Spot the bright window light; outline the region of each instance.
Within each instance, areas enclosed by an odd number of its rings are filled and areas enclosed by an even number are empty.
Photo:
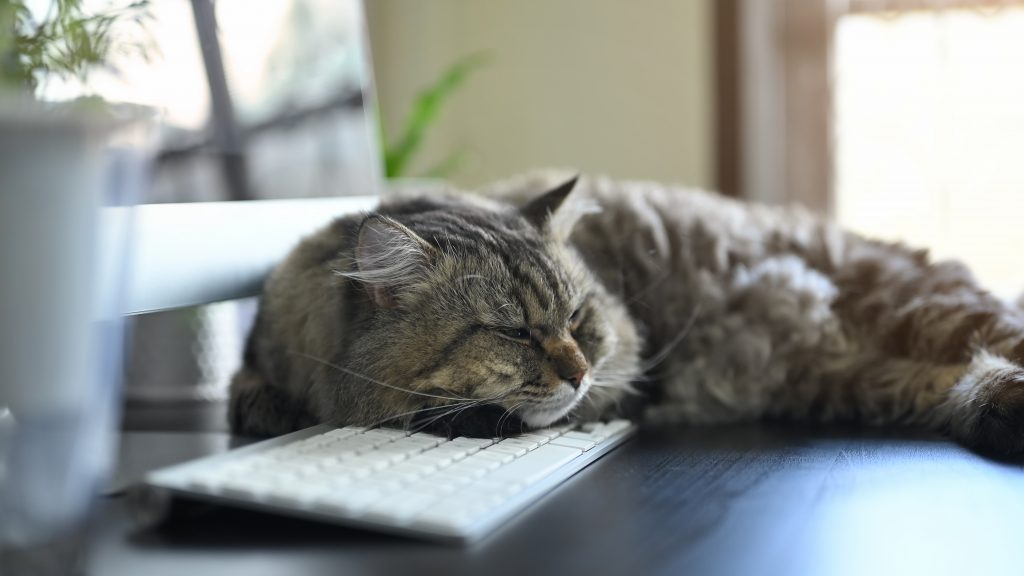
[[[1005,298],[1015,298],[1024,291],[1024,267],[1018,252],[1024,240],[1024,7],[1010,7],[997,10],[955,10],[910,12],[896,16],[850,15],[839,19],[834,54],[835,90],[836,210],[840,223],[874,237],[902,241],[931,249],[935,258],[958,258],[968,263],[984,285]]]

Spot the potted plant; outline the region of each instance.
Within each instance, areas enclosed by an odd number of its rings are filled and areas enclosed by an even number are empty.
[[[0,558],[9,559],[78,525],[109,467],[116,410],[115,377],[119,371],[120,325],[118,298],[120,257],[129,219],[99,208],[113,204],[124,205],[143,184],[145,131],[140,131],[139,109],[112,105],[90,95],[55,102],[46,92],[53,82],[76,82],[85,87],[90,70],[108,65],[112,52],[123,49],[114,36],[115,25],[123,20],[144,23],[147,0],[99,13],[86,12],[80,0],[54,0],[40,15],[21,0],[0,0],[0,261],[4,270],[0,298],[0,449]],[[46,555],[30,558],[29,572],[46,573],[33,563]]]

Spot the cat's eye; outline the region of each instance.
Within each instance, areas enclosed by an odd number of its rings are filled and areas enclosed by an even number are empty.
[[[579,307],[570,315],[569,320],[569,326],[572,331],[578,328],[581,322],[582,318],[582,307]]]
[[[508,339],[523,343],[528,342],[532,339],[532,336],[530,330],[526,328],[499,328],[497,330],[499,334]]]

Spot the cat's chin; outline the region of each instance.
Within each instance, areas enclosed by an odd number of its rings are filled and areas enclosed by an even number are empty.
[[[528,411],[523,411],[519,417],[529,428],[534,429],[544,428],[553,424],[566,415],[574,405],[570,405],[562,409],[535,409]]]
[[[521,409],[518,414],[520,420],[532,429],[548,427],[563,418],[581,401],[588,391],[592,381],[589,375],[584,379],[579,388],[574,390],[567,385],[563,385],[562,389],[567,391],[545,404]]]

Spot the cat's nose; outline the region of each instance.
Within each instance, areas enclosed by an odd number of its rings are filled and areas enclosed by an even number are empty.
[[[567,339],[544,342],[553,370],[561,380],[570,384],[574,389],[578,389],[587,373],[588,367],[586,359],[582,352],[574,341]]]
[[[586,369],[582,369],[576,373],[568,375],[560,374],[563,380],[567,382],[573,389],[578,389],[583,380],[587,373]]]

